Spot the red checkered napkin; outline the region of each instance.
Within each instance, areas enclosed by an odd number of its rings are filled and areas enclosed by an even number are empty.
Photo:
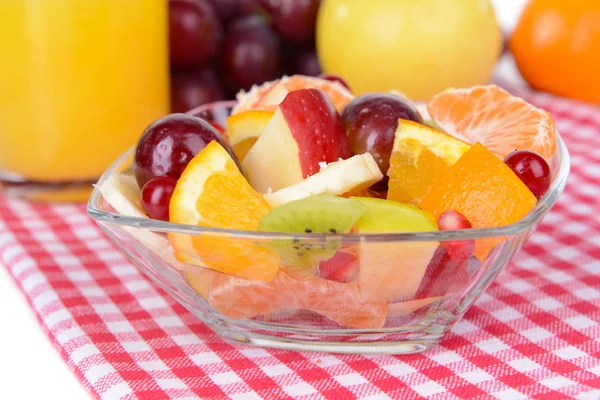
[[[468,398],[477,397],[507,399],[530,398],[600,398],[600,109],[537,94],[528,99],[553,113],[572,155],[572,173],[565,193],[523,250],[438,347],[421,354],[409,356],[371,356],[333,355],[264,349],[226,343],[201,322],[144,277],[102,234],[80,206],[36,205],[0,199],[0,257],[23,292],[51,341],[87,389],[96,397],[105,399],[220,398],[248,399],[321,398],[333,399],[366,398]]]

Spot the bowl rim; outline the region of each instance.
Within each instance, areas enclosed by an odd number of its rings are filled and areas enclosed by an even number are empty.
[[[312,240],[335,236],[342,238],[345,243],[378,242],[405,242],[469,240],[502,236],[506,237],[515,235],[527,230],[539,223],[546,213],[553,207],[566,185],[570,169],[570,157],[565,143],[560,134],[556,131],[557,149],[554,157],[560,156],[560,162],[558,166],[557,173],[547,193],[539,200],[534,208],[522,219],[514,223],[500,227],[488,228],[477,228],[465,230],[431,231],[421,232],[342,234],[304,234],[249,231],[195,226],[124,215],[102,210],[99,206],[99,201],[102,195],[97,187],[104,182],[113,174],[119,170],[124,161],[132,155],[134,147],[128,150],[115,160],[102,175],[96,184],[87,204],[87,211],[91,218],[100,223],[109,223],[128,227],[151,230],[155,232],[187,234],[192,235],[208,234],[232,237],[241,239],[262,240],[285,239]],[[192,115],[207,111],[230,108],[236,105],[237,101],[220,101],[203,105],[187,112]]]

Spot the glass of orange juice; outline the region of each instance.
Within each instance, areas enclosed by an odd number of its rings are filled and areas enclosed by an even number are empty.
[[[168,60],[168,20],[166,0],[0,0],[0,48],[2,52],[0,67],[0,181],[6,194],[41,200],[85,200],[93,183],[116,156],[135,143],[146,125],[169,111]]]

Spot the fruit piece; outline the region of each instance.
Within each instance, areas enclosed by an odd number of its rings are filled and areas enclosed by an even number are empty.
[[[536,198],[531,192],[511,170],[489,150],[480,143],[476,143],[439,179],[433,184],[421,202],[421,208],[430,212],[437,218],[444,212],[448,210],[454,210],[460,213],[469,220],[474,228],[484,228],[497,227],[512,224],[523,218],[536,205]],[[476,239],[475,255],[483,262],[494,245],[501,242],[503,238]]]
[[[141,205],[146,214],[151,218],[165,221],[169,221],[169,203],[174,189],[177,183],[176,180],[167,176],[161,176],[150,179],[143,187],[141,193]]]
[[[319,276],[324,279],[330,280],[342,283],[348,283],[356,280],[359,272],[359,261],[356,255],[349,251],[338,250],[333,257],[328,260],[322,261],[319,265]]]
[[[274,208],[260,219],[258,230],[264,232],[271,232],[327,234],[343,234],[350,231],[363,212],[363,208],[359,202],[327,194],[322,194],[290,202]],[[332,258],[341,245],[341,238],[334,236],[322,236],[314,239],[275,239],[267,245],[283,256],[283,262],[281,268],[289,275],[298,279],[306,279],[317,273],[320,262]]]
[[[347,283],[339,283],[314,276],[306,280],[297,280],[290,277],[280,270],[271,282],[249,281],[220,274],[215,274],[209,296],[209,304],[226,317],[238,319],[245,319],[260,315],[267,315],[284,310],[310,310],[316,312],[345,327],[371,329],[381,328],[385,322],[388,307],[386,303],[369,304],[362,301],[360,297],[357,282]]]
[[[346,106],[341,115],[348,133],[351,151],[355,154],[361,154],[367,152],[371,153],[375,159],[382,173],[386,175],[388,171],[390,157],[394,143],[394,134],[398,126],[398,119],[407,119],[422,123],[423,119],[413,104],[401,96],[387,93],[373,93],[357,97]],[[388,189],[387,175],[384,180],[376,184],[372,190],[383,191]]]
[[[273,82],[266,82],[260,86],[254,87],[248,92],[240,92],[237,96],[238,103],[231,112],[235,114],[252,109],[274,111],[289,93],[296,90],[312,88],[319,89],[326,93],[333,102],[337,110],[341,112],[344,108],[355,96],[340,83],[316,77],[311,77],[300,75],[296,75],[289,77],[285,77]]]
[[[303,42],[313,38],[315,29],[317,14],[321,0],[304,0],[300,1],[296,0],[262,0],[263,7],[265,7],[270,14],[272,19],[272,23],[276,31],[285,39],[295,42]]]
[[[549,113],[532,105],[494,85],[472,87],[467,89],[450,89],[436,95],[427,104],[428,111],[435,122],[448,134],[471,143],[480,142],[502,160],[511,152],[516,149],[534,151],[540,154],[547,160],[551,159],[556,149],[556,139],[554,123]]]
[[[318,77],[322,79],[328,80],[334,82],[338,82],[351,92],[352,91],[349,85],[343,78],[338,75],[334,74],[321,73]]]
[[[347,80],[357,95],[372,92],[386,92],[392,89],[403,90],[411,99],[426,100],[436,93],[449,87],[467,87],[487,82],[492,74],[497,59],[500,54],[502,42],[501,32],[497,24],[493,7],[490,0],[475,1],[471,0],[442,1],[436,0],[402,1],[328,0],[323,2],[317,20],[316,38],[318,54],[324,72],[339,74]]]
[[[436,297],[420,298],[418,299],[399,302],[392,303],[388,305],[388,314],[387,316],[388,320],[396,318],[403,317],[431,304],[435,302],[443,299],[443,296],[434,296]]]
[[[274,112],[269,111],[252,110],[230,116],[227,120],[227,132],[230,144],[239,160],[243,161],[248,152],[263,132],[274,114]]]
[[[418,205],[432,184],[472,146],[464,142],[442,132],[437,131],[427,126],[406,120],[400,120],[395,136],[388,174],[390,178],[389,184],[388,199],[400,202]]]
[[[468,258],[460,259],[453,258],[444,247],[440,246],[436,250],[427,268],[423,279],[414,297],[415,299],[428,298],[446,295],[464,290],[469,281],[469,276],[466,263]]]
[[[204,104],[213,102],[223,100],[224,96],[217,77],[214,71],[210,69],[203,69],[199,71],[183,72],[176,72],[171,75],[171,111],[174,113],[181,113],[186,112]]]
[[[209,143],[214,140],[220,144],[235,158],[233,151],[223,137],[206,120],[183,114],[171,114],[156,121],[147,127],[138,142],[134,153],[133,170],[140,188],[153,177],[166,175],[177,180],[192,158]]]
[[[176,223],[237,230],[257,230],[259,219],[271,209],[261,195],[253,190],[244,178],[227,151],[214,140],[205,147],[188,165],[178,181],[169,206],[170,221]],[[178,259],[189,264],[205,266],[214,270],[251,280],[271,280],[278,270],[279,258],[267,249],[258,246],[248,239],[233,238],[224,234],[220,235],[208,233],[195,236],[175,233],[168,234]]]
[[[394,299],[414,296],[425,273],[427,267],[438,245],[438,242],[400,242],[391,246],[389,242],[370,241],[367,239],[360,244],[360,270],[358,279],[363,300],[369,302],[390,301]],[[416,232],[437,231],[436,221],[429,213],[414,206],[381,199],[353,197],[364,206],[364,211],[354,228],[357,233],[379,233]]]
[[[442,213],[438,218],[438,226],[441,231],[454,230],[471,229],[472,225],[463,215],[456,211],[452,210],[449,210]],[[459,261],[466,261],[467,258],[472,255],[475,249],[475,242],[472,240],[463,240],[461,241],[445,241],[440,244],[453,259]]]
[[[328,164],[319,172],[293,185],[284,188],[272,193],[266,193],[264,196],[268,203],[273,207],[303,198],[324,193],[328,193],[334,195],[341,195],[359,193],[366,189],[376,182],[382,179],[383,176],[373,158],[369,153],[360,155],[356,155],[348,159],[335,162]]]
[[[206,300],[208,300],[214,277],[218,273],[212,270],[205,268],[196,268],[192,269],[187,269],[182,272],[186,280],[189,284],[200,296]]]
[[[520,151],[515,151],[511,153],[504,159],[504,163],[521,179],[538,200],[547,192],[551,184],[551,175],[550,168],[547,162],[539,154],[529,151],[524,150]]]
[[[600,3],[593,0],[572,2],[561,0],[532,0],[527,3],[511,36],[509,46],[519,70],[523,77],[534,89],[549,92],[562,97],[570,97],[600,105],[600,81],[598,77],[600,66]]]
[[[320,171],[319,163],[324,162],[328,163],[348,158],[350,155],[346,133],[340,116],[325,93],[317,89],[303,89],[289,93],[281,103],[268,125],[244,159],[243,170],[251,185],[259,192],[266,193],[290,186]]]
[[[148,218],[147,214],[143,210],[140,203],[141,195],[140,189],[133,175],[118,173],[108,177],[98,188],[104,198],[118,213],[123,215],[141,218]]]
[[[281,75],[280,50],[279,39],[262,17],[255,15],[250,15],[233,22],[229,28],[222,51],[221,62],[229,87],[234,90],[243,89],[248,90],[254,85],[275,79]]]
[[[211,59],[216,53],[222,42],[223,31],[218,19],[211,5],[204,0],[169,0],[169,48],[171,63],[176,66],[185,67],[201,66]]]

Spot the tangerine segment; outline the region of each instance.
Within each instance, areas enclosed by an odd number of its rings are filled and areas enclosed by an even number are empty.
[[[477,86],[466,89],[450,89],[436,95],[428,102],[427,107],[430,115],[435,122],[439,126],[446,132],[457,138],[471,143],[480,142],[502,160],[515,149],[533,151],[542,155],[546,160],[550,161],[556,150],[556,138],[554,122],[549,113],[532,105],[494,85],[487,86]]]
[[[285,76],[281,79],[253,87],[249,92],[240,92],[237,96],[238,103],[232,111],[233,115],[250,110],[256,110],[275,111],[284,98],[289,92],[302,89],[313,88],[323,90],[331,99],[339,113],[355,97],[350,91],[340,83],[331,81],[316,77],[312,77],[301,75],[294,75],[289,77]]]
[[[389,183],[388,199],[400,202],[418,205],[430,186],[471,147],[469,144],[432,128],[412,121],[400,119],[398,127],[395,133],[394,145],[390,161],[390,167],[388,171]]]
[[[171,222],[217,228],[255,231],[261,217],[269,211],[270,207],[263,197],[252,188],[243,176],[230,155],[214,140],[190,162],[179,179],[172,196],[169,209]],[[248,279],[269,280],[273,278],[279,267],[279,258],[267,249],[258,246],[247,239],[233,238],[225,233],[208,232],[197,235],[170,233],[169,238],[175,250],[175,255],[180,261],[209,268],[214,270]]]
[[[271,282],[251,281],[215,273],[208,299],[210,304],[219,312],[227,317],[239,319],[250,318],[260,315],[265,315],[284,310],[308,310],[316,312],[345,327],[372,329],[381,328],[385,323],[388,307],[386,303],[365,303],[360,298],[358,285],[356,281],[351,283],[341,283],[314,276],[307,280],[296,280],[290,277],[284,271],[279,271]]]
[[[464,215],[471,223],[474,228],[484,228],[497,227],[512,224],[523,218],[536,204],[536,198],[520,179],[500,160],[480,143],[476,143],[442,176],[432,185],[420,204],[421,208],[430,212],[437,218],[446,210],[455,210]],[[503,238],[477,239],[475,254],[483,263],[492,247],[503,240]]]

